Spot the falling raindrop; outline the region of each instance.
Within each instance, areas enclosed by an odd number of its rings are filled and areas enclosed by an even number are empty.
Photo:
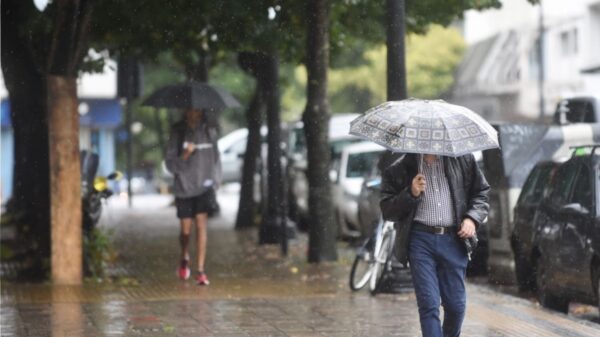
[[[268,10],[268,16],[269,20],[274,20],[276,16],[276,11],[274,7],[269,7]]]
[[[34,0],[34,4],[36,8],[40,11],[44,11],[44,10],[51,1],[49,0]]]

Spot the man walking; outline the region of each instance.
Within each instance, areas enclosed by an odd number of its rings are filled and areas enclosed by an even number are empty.
[[[221,180],[221,165],[216,141],[217,135],[216,130],[208,126],[201,110],[195,109],[188,109],[185,113],[183,120],[175,124],[172,128],[166,152],[166,167],[175,175],[173,190],[176,200],[177,216],[180,220],[180,234],[181,256],[177,275],[183,280],[187,280],[191,275],[188,250],[191,231],[194,220],[196,224],[197,260],[197,272],[194,278],[199,285],[208,285],[209,281],[204,268],[206,252],[207,233],[206,229],[208,214],[214,211],[217,207],[215,191]]]
[[[466,307],[465,275],[468,262],[468,255],[463,240],[474,237],[476,230],[487,216],[489,207],[488,200],[489,185],[478,167],[472,154],[455,158],[446,156],[406,154],[391,165],[383,172],[381,199],[380,206],[385,220],[395,221],[398,227],[397,256],[401,263],[409,262],[418,305],[422,335],[426,337],[455,337],[460,335]],[[445,308],[443,326],[440,321],[439,303]]]

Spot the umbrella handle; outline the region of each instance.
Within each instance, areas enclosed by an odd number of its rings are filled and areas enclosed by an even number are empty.
[[[423,173],[422,166],[423,168],[423,159],[424,155],[423,154],[419,154],[420,161],[419,159],[418,173],[421,174]]]

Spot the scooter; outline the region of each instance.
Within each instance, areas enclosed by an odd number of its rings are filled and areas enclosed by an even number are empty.
[[[101,176],[96,176],[99,160],[97,154],[84,150],[81,153],[81,186],[82,208],[82,222],[84,235],[89,235],[98,222],[102,213],[102,209],[103,201],[110,197],[114,193],[107,184],[111,180],[118,180],[123,176],[118,170],[105,177]]]
[[[84,244],[84,271],[86,275],[99,275],[102,271],[102,267],[97,264],[102,263],[97,256],[101,249],[95,239],[98,234],[94,231],[98,223],[101,216],[104,201],[110,197],[113,193],[108,184],[110,180],[118,180],[123,176],[118,170],[105,177],[96,175],[98,168],[99,159],[97,154],[85,150],[80,153],[81,163],[81,187],[82,209],[82,225]]]

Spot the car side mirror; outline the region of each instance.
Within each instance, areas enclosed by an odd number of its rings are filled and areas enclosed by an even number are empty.
[[[366,182],[366,187],[371,190],[380,190],[381,188],[381,179],[379,178],[374,178],[376,179],[372,179]]]
[[[337,171],[332,169],[332,170],[329,171],[329,177],[331,181],[335,183],[336,181],[337,183],[338,177],[338,173]]]
[[[578,214],[581,215],[587,215],[590,213],[588,209],[583,206],[579,203],[572,203],[566,205],[561,208],[561,213],[568,215]]]

